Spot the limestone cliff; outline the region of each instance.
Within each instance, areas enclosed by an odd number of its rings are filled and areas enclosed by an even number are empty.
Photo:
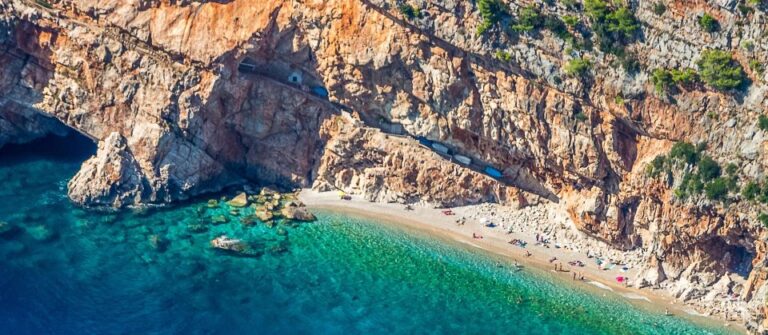
[[[765,206],[731,191],[725,202],[676,193],[692,166],[682,166],[664,178],[649,176],[645,167],[679,142],[708,143],[700,153],[724,165],[733,162],[736,187],[763,179],[766,162],[765,132],[756,122],[768,105],[764,73],[760,68],[768,62],[764,5],[735,1],[666,1],[662,11],[658,2],[630,1],[626,5],[638,23],[631,38],[593,33],[602,19],[579,1],[503,1],[505,16],[480,35],[484,21],[477,1],[292,0],[164,1],[39,1],[13,0],[0,3],[0,74],[0,144],[62,131],[52,117],[99,142],[99,154],[87,161],[69,185],[70,198],[82,204],[122,206],[170,202],[245,182],[334,189],[363,194],[372,201],[428,202],[448,206],[490,201],[523,206],[533,203],[558,202],[578,229],[621,250],[642,250],[648,266],[638,285],[665,286],[683,300],[703,302],[740,295],[737,313],[754,332],[765,330],[766,257],[764,227],[757,221]],[[725,49],[744,70],[749,83],[739,90],[719,90],[701,82],[669,89],[657,70],[695,68],[706,49]],[[440,144],[471,159],[478,169],[470,169],[420,146],[415,138]],[[707,34],[698,23],[705,12],[717,19],[718,29]],[[622,50],[604,51],[605,36],[623,39]],[[499,180],[478,173],[487,165],[504,173]],[[375,128],[402,127],[404,137],[388,135]],[[543,20],[523,18],[524,8],[532,5]],[[574,25],[559,25],[552,17],[568,18]],[[581,70],[572,70],[578,60],[592,65]]]

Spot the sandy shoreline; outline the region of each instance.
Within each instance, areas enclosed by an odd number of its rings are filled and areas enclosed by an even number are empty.
[[[302,190],[299,199],[311,208],[325,209],[373,219],[411,228],[427,233],[433,236],[467,245],[509,258],[522,264],[543,270],[557,273],[565,280],[573,280],[573,271],[584,277],[584,283],[574,282],[580,284],[588,285],[620,295],[631,302],[662,313],[666,308],[673,314],[700,323],[716,326],[728,325],[730,329],[743,333],[747,331],[740,325],[715,316],[703,316],[691,306],[675,302],[673,297],[665,295],[663,291],[633,288],[617,282],[616,276],[630,277],[629,283],[636,277],[636,269],[631,268],[622,272],[619,266],[609,270],[603,270],[598,267],[593,259],[589,259],[586,254],[549,245],[549,248],[536,244],[535,232],[519,232],[509,233],[499,226],[493,227],[485,227],[477,220],[471,219],[466,208],[453,208],[456,215],[446,216],[441,210],[422,206],[413,206],[413,210],[405,210],[402,204],[371,203],[358,196],[353,196],[352,200],[341,201],[336,191],[321,193],[310,190]],[[513,239],[519,239],[527,242],[525,249],[507,242]],[[569,266],[568,261],[582,261],[586,266]],[[454,222],[461,217],[467,218],[463,225]],[[482,239],[473,238],[473,234],[482,235]],[[555,271],[556,263],[563,271]],[[526,256],[526,251],[530,252],[531,256]],[[553,258],[558,258],[553,262],[549,262]]]

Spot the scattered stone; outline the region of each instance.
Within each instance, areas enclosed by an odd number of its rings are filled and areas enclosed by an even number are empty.
[[[28,232],[32,238],[36,240],[41,242],[48,241],[52,240],[55,236],[54,232],[53,232],[44,225],[39,225],[28,229]]]
[[[159,236],[159,235],[154,234],[149,236],[149,242],[151,247],[156,250],[162,252],[166,250],[167,249],[168,241]]]
[[[246,207],[248,204],[248,197],[246,193],[243,192],[239,194],[234,198],[228,202],[229,205],[233,207],[239,207],[237,208]]]
[[[261,190],[260,195],[265,196],[270,196],[280,192],[278,192],[268,187],[263,187]]]
[[[257,224],[257,215],[247,215],[249,216],[245,216],[240,219],[240,223],[246,226],[252,226]]]
[[[230,215],[235,216],[239,216],[240,214],[240,213],[239,209],[231,209],[229,212]]]
[[[284,253],[288,251],[288,248],[285,246],[281,244],[277,244],[279,245],[275,245],[270,248],[270,252],[274,254],[279,254]]]
[[[216,215],[211,218],[211,222],[215,225],[227,223],[230,221],[228,217],[224,215]]]
[[[266,196],[264,195],[258,195],[260,196],[256,197],[256,201],[254,202],[261,204],[265,203],[267,200]]]
[[[255,216],[259,218],[258,219],[264,222],[271,221],[274,217],[274,215],[272,213],[272,212],[265,210],[255,211]]]
[[[193,233],[199,233],[206,232],[208,229],[206,225],[199,223],[195,223],[187,225],[188,232],[189,231]]]

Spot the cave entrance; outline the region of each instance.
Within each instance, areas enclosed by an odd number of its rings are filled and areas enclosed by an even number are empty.
[[[96,153],[97,147],[96,143],[89,138],[73,130],[68,130],[64,136],[58,135],[50,134],[27,143],[19,144],[7,144],[0,148],[0,166],[9,166],[21,163],[37,160],[44,160],[78,166]]]
[[[731,257],[730,261],[727,266],[729,271],[735,273],[744,278],[748,277],[752,269],[752,263],[755,256],[752,252],[751,254],[748,249],[742,246],[732,246],[728,251]]]

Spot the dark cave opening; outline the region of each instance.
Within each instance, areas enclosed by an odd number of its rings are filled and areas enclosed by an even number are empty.
[[[0,165],[10,165],[42,158],[67,163],[81,163],[96,153],[97,145],[91,139],[71,129],[65,136],[60,136],[51,134],[26,143],[18,144],[9,143],[0,148]]]

